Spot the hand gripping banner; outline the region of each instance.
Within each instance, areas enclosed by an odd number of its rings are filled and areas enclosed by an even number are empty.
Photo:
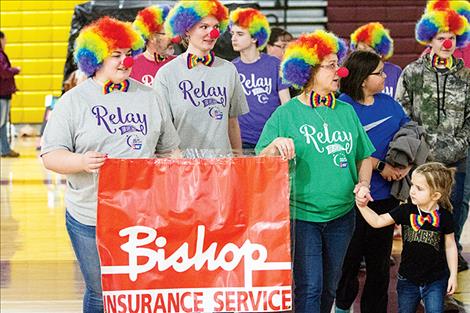
[[[103,294],[105,311],[109,313],[122,312],[266,312],[286,311],[292,309],[289,207],[288,162],[276,157],[241,157],[235,158],[199,159],[108,159],[100,170],[98,200],[97,242],[101,263]]]

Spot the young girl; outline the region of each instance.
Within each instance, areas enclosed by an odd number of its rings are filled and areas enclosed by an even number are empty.
[[[379,215],[366,206],[357,205],[362,215],[369,224],[376,228],[384,227],[394,223],[402,225],[403,238],[403,247],[397,285],[399,313],[415,313],[418,303],[423,299],[426,313],[443,312],[444,306],[444,296],[453,294],[457,287],[457,250],[454,235],[452,215],[452,206],[449,199],[453,182],[454,170],[447,168],[441,163],[433,162],[421,165],[412,174],[412,185],[410,191],[411,204],[402,204],[389,213]],[[357,195],[360,199],[368,190],[360,188]]]
[[[65,195],[66,213],[66,227],[85,281],[85,291],[83,303],[83,313],[103,312],[102,290],[99,259],[96,242],[97,191],[98,187],[97,173],[107,157],[116,158],[151,158],[158,154],[177,151],[179,139],[168,113],[157,101],[156,94],[152,89],[129,78],[132,64],[131,55],[135,55],[144,46],[140,35],[132,29],[131,24],[107,17],[103,17],[82,29],[76,41],[74,56],[80,70],[87,75],[88,79],[65,93],[56,104],[45,129],[41,155],[45,168],[67,176],[67,189]]]
[[[401,179],[408,174],[410,167],[402,169],[393,166],[385,162],[386,155],[390,144],[398,130],[409,121],[401,105],[390,96],[382,92],[386,81],[385,66],[379,55],[373,52],[361,51],[355,51],[347,57],[344,65],[349,71],[350,75],[341,79],[341,94],[339,99],[351,105],[359,118],[376,150],[370,157],[374,168],[371,180],[371,195],[374,200],[370,205],[371,209],[380,214],[389,212],[399,205],[400,201],[394,197],[391,191],[393,182]],[[359,292],[359,280],[358,276],[361,262],[365,258],[367,275],[361,296],[361,313],[387,313],[388,301],[388,291],[390,275],[390,256],[392,249],[394,225],[374,230],[361,216],[357,213],[355,230],[343,264],[342,276],[338,286],[336,302],[336,312],[348,312]]]
[[[229,21],[228,10],[219,0],[205,0],[203,1],[179,1],[170,11],[165,21],[164,25],[167,36],[171,38],[179,36],[188,44],[187,51],[177,57],[159,70],[155,78],[153,85],[159,99],[168,109],[181,140],[180,148],[198,151],[208,150],[210,156],[213,152],[223,154],[242,148],[238,116],[249,111],[245,95],[235,66],[230,62],[215,56],[213,50],[220,33],[225,31]]]

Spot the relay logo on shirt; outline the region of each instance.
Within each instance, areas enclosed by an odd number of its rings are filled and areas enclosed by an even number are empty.
[[[197,107],[208,108],[208,112],[209,116],[217,120],[221,120],[223,117],[223,112],[218,108],[227,106],[227,91],[226,87],[215,86],[206,86],[205,81],[200,81],[200,86],[198,86],[190,80],[183,80],[178,85],[183,94],[184,100],[189,100],[193,106]]]
[[[248,79],[243,73],[239,73],[240,80],[244,90],[245,96],[255,95],[258,99],[259,103],[266,104],[269,100],[269,95],[272,91],[272,77],[256,77],[254,73],[251,73]]]
[[[300,133],[305,137],[306,144],[313,145],[318,153],[323,154],[332,155],[333,163],[340,168],[348,168],[348,161],[346,155],[351,153],[353,146],[352,134],[350,132],[342,131],[330,131],[327,123],[325,123],[322,130],[317,130],[314,126],[307,124],[302,125],[299,129]]]
[[[115,113],[111,113],[104,105],[96,105],[92,107],[91,111],[97,120],[97,126],[104,126],[109,133],[114,134],[119,131],[121,135],[125,135],[127,144],[134,150],[140,150],[142,147],[142,142],[141,135],[146,135],[148,131],[147,120],[146,114],[128,112],[130,113],[124,113],[122,109],[118,106]]]

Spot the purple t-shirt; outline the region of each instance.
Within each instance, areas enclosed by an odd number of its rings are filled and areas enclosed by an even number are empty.
[[[249,113],[239,116],[239,123],[241,131],[242,143],[256,144],[259,138],[265,124],[271,115],[280,104],[279,91],[290,87],[282,83],[279,73],[280,65],[280,60],[261,52],[260,59],[253,63],[247,64],[243,63],[239,57],[232,61],[237,68],[242,86],[250,109]]]
[[[385,80],[385,87],[383,91],[383,93],[387,94],[393,98],[395,97],[396,88],[398,80],[401,74],[402,70],[400,67],[392,63],[388,62],[384,62],[384,71],[387,76]]]

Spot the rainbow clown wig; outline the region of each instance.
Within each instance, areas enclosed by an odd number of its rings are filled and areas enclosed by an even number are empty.
[[[153,5],[139,11],[133,24],[134,29],[139,32],[143,39],[147,41],[152,33],[157,33],[163,31],[163,25],[164,21],[169,13],[170,7],[166,5]]]
[[[470,12],[470,5],[468,1],[458,0],[435,0],[428,3],[426,10],[417,24],[415,31],[417,41],[423,45],[428,45],[437,34],[441,32],[450,32],[456,34],[456,47],[464,47],[470,42],[470,28],[469,24]]]
[[[116,49],[132,49],[132,55],[136,55],[140,53],[144,45],[144,42],[140,35],[133,29],[131,23],[121,21],[105,16],[82,29],[75,42],[74,58],[80,70],[88,76],[92,76],[100,67],[104,59],[110,55]]]
[[[257,46],[258,50],[263,50],[267,43],[271,32],[269,23],[266,17],[259,11],[255,9],[251,8],[238,8],[230,13],[230,25],[237,25],[245,29],[247,29],[252,38],[257,39]]]
[[[325,57],[330,54],[337,54],[340,61],[346,56],[347,48],[343,40],[337,37],[332,33],[322,30],[318,30],[312,33],[301,35],[298,39],[288,45],[281,63],[281,77],[297,89],[303,88],[309,80],[312,73],[312,68],[320,64]]]
[[[208,16],[213,16],[219,21],[219,28],[221,32],[226,31],[228,24],[228,10],[222,3],[217,0],[201,0],[197,1],[191,0],[180,0],[170,11],[165,21],[164,26],[166,34],[171,38],[179,36],[184,37],[186,32],[203,19]]]
[[[353,32],[350,37],[351,40],[350,45],[352,50],[357,50],[357,45],[361,42],[367,45],[373,49],[385,60],[389,59],[393,54],[393,41],[389,33],[389,30],[385,28],[381,23],[377,22],[373,22],[364,25],[360,27]]]

